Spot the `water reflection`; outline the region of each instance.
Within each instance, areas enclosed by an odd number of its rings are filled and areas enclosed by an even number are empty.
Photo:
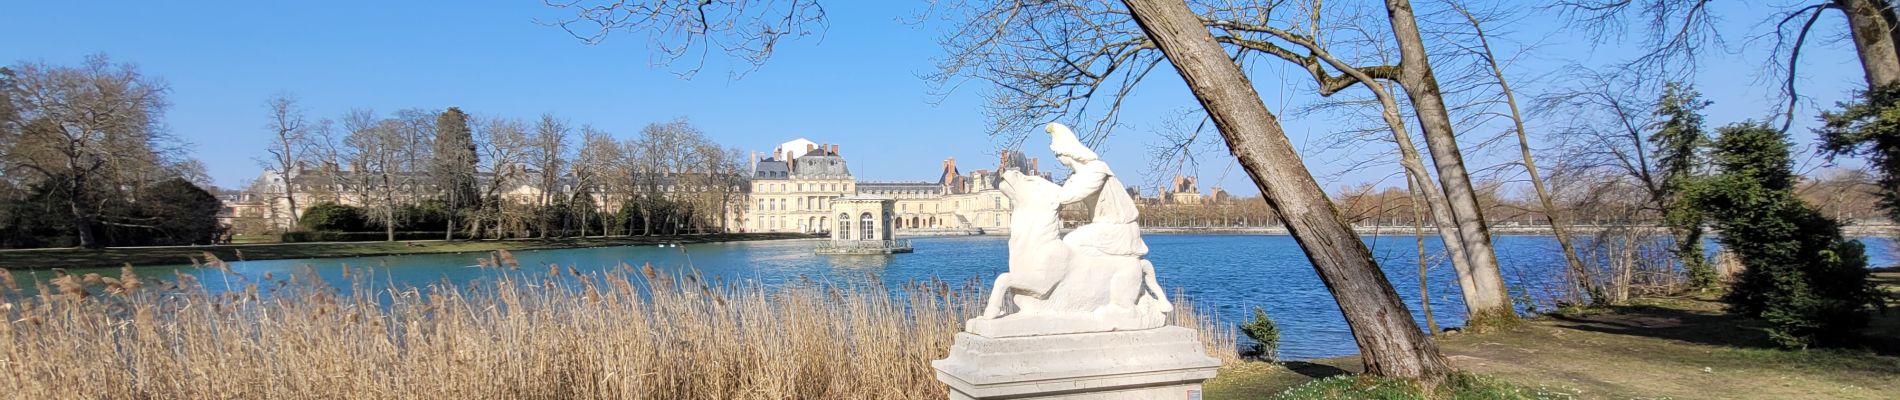
[[[818,256],[810,251],[817,242],[801,240],[697,244],[675,247],[640,246],[515,252],[522,273],[544,273],[552,266],[584,272],[609,270],[624,264],[636,269],[646,266],[669,272],[696,271],[712,282],[753,282],[772,285],[809,277],[837,282],[879,283],[894,288],[902,283],[935,278],[955,283],[982,282],[1007,269],[1006,238],[977,236],[916,239],[916,253],[878,256]],[[1170,291],[1178,291],[1228,323],[1239,322],[1257,305],[1271,314],[1282,327],[1282,356],[1293,360],[1354,354],[1356,350],[1339,311],[1296,243],[1288,236],[1217,235],[1149,235],[1147,239],[1161,284]],[[241,288],[267,274],[281,278],[293,274],[312,274],[333,284],[352,281],[370,287],[448,282],[459,285],[476,280],[491,281],[506,270],[473,267],[486,252],[397,256],[232,262],[236,278],[212,269],[193,268],[187,265],[139,268],[140,275],[170,279],[173,272],[195,276],[209,289]],[[1495,242],[1504,275],[1514,289],[1531,296],[1545,296],[1560,287],[1562,259],[1554,239],[1537,236],[1498,236]],[[1414,316],[1422,319],[1415,241],[1409,235],[1365,238]],[[1430,267],[1425,284],[1437,321],[1442,326],[1461,325],[1463,309],[1452,272],[1441,260]],[[1865,238],[1872,265],[1891,265],[1891,247],[1886,239]],[[18,271],[24,283],[52,277],[48,271]],[[118,274],[117,268],[74,269],[74,273]],[[1427,249],[1435,253],[1441,250],[1436,238],[1427,238]]]

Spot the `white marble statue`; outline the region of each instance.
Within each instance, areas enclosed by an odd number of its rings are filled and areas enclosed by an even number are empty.
[[[1028,336],[1149,329],[1165,326],[1165,313],[1173,309],[1155,279],[1153,265],[1144,259],[1148,249],[1141,239],[1134,202],[1108,165],[1078,140],[1066,126],[1051,123],[1047,128],[1057,160],[1074,171],[1062,186],[1037,176],[1025,175],[1013,170],[1003,172],[1002,190],[1012,201],[1009,271],[998,277],[982,316],[966,323],[967,331],[990,337]],[[1059,206],[1080,202],[1092,215],[1090,222],[1061,237]]]

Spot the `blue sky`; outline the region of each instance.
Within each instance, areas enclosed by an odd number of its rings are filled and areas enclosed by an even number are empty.
[[[532,118],[546,111],[629,138],[646,124],[686,116],[722,144],[763,151],[797,136],[840,145],[861,180],[920,180],[933,178],[942,158],[957,157],[965,170],[991,167],[996,146],[986,134],[978,89],[969,87],[938,97],[924,78],[942,52],[936,41],[939,27],[910,25],[902,21],[928,7],[924,1],[826,1],[829,25],[822,35],[784,44],[763,68],[733,81],[726,61],[715,56],[693,80],[680,79],[677,67],[653,66],[643,36],[622,34],[594,47],[536,22],[561,16],[537,1],[440,3],[343,1],[305,3],[216,1],[212,2],[124,2],[81,9],[65,2],[15,2],[0,15],[0,63],[35,60],[73,65],[87,54],[102,52],[165,80],[173,90],[166,120],[172,132],[189,142],[219,186],[234,187],[257,175],[267,136],[262,101],[278,91],[299,95],[312,117],[338,117],[353,107],[389,113],[399,109],[459,107],[476,114]],[[1253,71],[1253,77],[1326,187],[1381,179],[1397,167],[1351,168],[1357,151],[1384,151],[1379,143],[1362,150],[1326,149],[1310,144],[1342,124],[1323,115],[1287,115],[1285,111],[1314,100],[1285,68],[1267,67]],[[1149,172],[1146,147],[1161,141],[1149,131],[1160,128],[1163,116],[1196,104],[1172,71],[1156,71],[1125,107],[1127,125],[1106,143],[1105,157],[1121,171],[1159,182],[1173,172]],[[1761,55],[1746,51],[1713,56],[1696,83],[1715,104],[1708,109],[1711,126],[1762,116],[1774,89],[1755,83]],[[1523,78],[1522,91],[1537,91],[1542,84],[1531,77],[1547,76],[1572,63],[1596,64],[1626,56],[1617,46],[1591,47],[1572,39],[1546,11],[1509,26],[1511,40],[1542,44],[1511,72]],[[1830,105],[1862,82],[1851,52],[1837,45],[1811,49],[1803,65],[1805,90]],[[1202,187],[1223,186],[1237,193],[1257,193],[1223,151],[1202,157]],[[1722,26],[1739,49],[1771,9],[1748,10],[1729,4]],[[1508,153],[1478,151],[1469,161],[1477,167],[1502,161]],[[1840,32],[1839,16],[1829,16],[1820,25],[1821,32]],[[1043,145],[1024,147],[1047,160]],[[1812,135],[1796,133],[1796,142],[1812,143]]]

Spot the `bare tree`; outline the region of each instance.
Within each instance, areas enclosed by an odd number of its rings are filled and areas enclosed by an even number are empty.
[[[1448,169],[1463,173],[1462,161],[1449,165],[1438,163],[1441,186],[1430,185],[1430,177],[1403,121],[1404,111],[1383,82],[1398,77],[1399,69],[1390,65],[1356,67],[1337,57],[1320,45],[1320,11],[1315,3],[1309,11],[1308,34],[1299,34],[1290,29],[1274,28],[1267,19],[1275,4],[1242,3],[1231,8],[1217,9],[1202,21],[1224,32],[1216,39],[1247,51],[1262,53],[1301,66],[1313,79],[1321,94],[1330,96],[1356,83],[1366,86],[1380,104],[1380,114],[1399,152],[1400,161],[1410,185],[1416,186],[1424,195],[1442,242],[1451,256],[1468,314],[1475,317],[1509,310],[1495,256],[1487,257],[1468,248],[1488,248],[1489,234],[1470,236],[1472,230],[1483,231],[1482,212],[1466,212],[1467,216],[1475,214],[1475,220],[1460,216],[1456,209],[1479,210],[1474,196],[1447,198],[1447,190],[1461,185],[1449,185],[1445,174]],[[1444,149],[1442,134],[1440,147],[1434,149],[1434,160],[1445,160],[1444,152],[1456,153],[1455,143],[1448,149]],[[1297,46],[1299,50],[1290,49],[1277,44],[1276,39]],[[1482,240],[1487,246],[1473,246],[1473,240]],[[1327,68],[1339,71],[1339,76],[1332,75]],[[1468,177],[1462,187],[1469,191]],[[1498,276],[1487,281],[1484,276]],[[1428,134],[1428,147],[1432,137]]]
[[[436,110],[411,108],[397,111],[391,120],[401,139],[401,164],[398,169],[402,186],[407,188],[405,195],[410,202],[433,197],[435,193],[434,185],[429,184],[431,179],[429,175],[434,164],[434,147],[437,119],[443,110]]]
[[[543,0],[546,5],[573,14],[544,24],[556,26],[588,44],[600,43],[616,32],[643,33],[648,35],[650,47],[659,50],[653,54],[655,64],[669,65],[691,55],[694,64],[680,74],[686,77],[694,75],[703,67],[706,53],[714,49],[746,61],[754,70],[764,64],[782,39],[804,37],[819,33],[824,27],[826,13],[817,0],[751,0],[709,1],[679,0],[650,1]]]
[[[1369,251],[1326,198],[1289,143],[1275,116],[1268,111],[1239,65],[1232,60],[1203,23],[1184,2],[1167,0],[1124,0],[1135,21],[1174,66],[1203,105],[1241,163],[1280,215],[1338,301],[1359,345],[1368,374],[1420,379],[1430,386],[1442,379],[1451,370],[1431,339],[1423,335],[1388,281],[1384,279]]]
[[[1442,379],[1450,369],[1430,338],[1423,335],[1366,248],[1328,200],[1241,69],[1184,2],[1177,0],[1124,0],[1125,8],[1103,2],[1061,1],[939,4],[958,27],[945,42],[950,57],[941,63],[940,83],[970,77],[994,83],[991,112],[995,132],[1007,132],[1058,116],[1088,113],[1090,100],[1103,99],[1106,117],[1088,134],[1095,143],[1108,133],[1119,103],[1141,78],[1165,61],[1172,63],[1199,99],[1227,144],[1264,194],[1268,204],[1281,215],[1336,299],[1354,332],[1369,374],[1418,378],[1430,385]]]
[[[1456,2],[1448,2],[1451,8],[1465,19],[1477,41],[1477,46],[1465,50],[1477,56],[1488,69],[1509,110],[1509,119],[1512,123],[1512,131],[1516,137],[1523,166],[1537,195],[1544,216],[1559,244],[1569,270],[1574,274],[1581,274],[1585,268],[1575,249],[1566,224],[1559,219],[1555,204],[1534,159],[1524,116],[1520,109],[1515,92],[1506,76],[1504,68],[1493,50],[1482,19],[1463,5]],[[1592,298],[1601,298],[1602,293],[1591,293]],[[1587,286],[1586,291],[1595,286]]]
[[[4,155],[8,175],[27,174],[40,181],[57,185],[72,219],[72,227],[81,247],[97,247],[102,244],[95,236],[95,227],[103,225],[150,229],[154,221],[109,214],[103,205],[122,199],[137,200],[136,190],[168,172],[160,150],[170,138],[161,128],[160,118],[167,105],[165,83],[143,75],[134,65],[113,63],[105,55],[93,55],[74,68],[37,62],[13,65],[9,94],[19,120],[25,122]]]
[[[609,134],[590,125],[583,125],[581,129],[581,146],[569,169],[574,188],[570,195],[569,203],[586,200],[591,208],[595,199],[580,199],[582,195],[605,198],[602,188],[611,175],[609,171],[619,163],[619,149]],[[586,213],[582,212],[580,224],[581,236],[585,237],[588,223]],[[602,234],[606,235],[606,218],[602,218]]]
[[[1789,128],[1801,98],[1797,86],[1799,61],[1812,36],[1848,39],[1855,50],[1869,88],[1900,82],[1900,18],[1890,0],[1806,0],[1779,5],[1782,10],[1765,22],[1774,28],[1755,37],[1773,40],[1772,55],[1764,63],[1767,71],[1776,76],[1787,105],[1782,116],[1782,131]],[[1587,36],[1602,41],[1620,38],[1630,24],[1641,24],[1639,44],[1644,52],[1615,68],[1631,74],[1635,84],[1649,88],[1673,81],[1686,81],[1698,68],[1701,55],[1709,52],[1705,47],[1722,45],[1724,38],[1715,23],[1720,16],[1713,0],[1562,0],[1557,4]],[[1848,28],[1847,35],[1815,35],[1814,26],[1829,11],[1840,11]]]
[[[536,188],[538,193],[535,205],[540,208],[537,212],[546,212],[561,189],[561,178],[566,167],[565,163],[570,131],[567,121],[550,114],[542,114],[537,122],[533,136],[529,139],[532,153],[528,159],[528,166],[536,175]],[[538,215],[539,237],[546,238],[550,229],[551,215]]]
[[[316,171],[315,175],[322,179],[324,183],[308,188],[308,198],[339,203],[344,202],[343,195],[349,192],[350,178],[342,168],[347,162],[344,158],[342,139],[336,131],[335,122],[329,119],[320,119],[310,126],[303,142],[299,146],[304,157]]]
[[[489,178],[482,195],[483,201],[494,205],[480,210],[482,217],[477,219],[476,236],[480,235],[484,229],[479,224],[488,223],[495,238],[499,238],[509,225],[508,219],[517,218],[509,213],[516,205],[501,198],[503,192],[529,180],[529,171],[524,162],[532,151],[529,140],[527,124],[519,120],[496,117],[486,119],[478,125],[476,142],[481,153],[479,158],[484,161],[478,173],[486,174]]]
[[[352,110],[346,120],[346,128],[349,132],[345,140],[353,170],[363,178],[362,191],[368,200],[365,204],[372,210],[370,219],[384,227],[387,241],[395,241],[395,228],[402,222],[398,213],[399,195],[410,193],[406,167],[411,157],[407,152],[410,148],[411,135],[406,133],[402,121],[390,119],[376,119],[373,112],[366,110]]]
[[[257,160],[268,170],[274,172],[282,183],[279,195],[287,202],[289,210],[286,225],[294,230],[298,225],[300,208],[297,200],[295,179],[301,174],[302,165],[306,157],[307,144],[310,140],[309,127],[296,97],[287,93],[281,93],[266,99],[267,119],[266,128],[272,132],[271,141],[265,149],[270,155],[269,159]]]

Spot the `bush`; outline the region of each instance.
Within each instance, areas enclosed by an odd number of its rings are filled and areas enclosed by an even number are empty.
[[[173,178],[144,187],[144,195],[139,201],[109,200],[100,204],[96,220],[116,223],[95,223],[91,232],[100,246],[138,246],[206,244],[213,242],[222,230],[216,216],[223,204],[214,195],[185,180]],[[62,178],[53,178],[36,184],[21,191],[0,196],[0,248],[68,247],[78,245],[73,213],[66,204],[68,197],[62,186],[68,182]]]
[[[1744,269],[1724,299],[1732,312],[1770,322],[1770,336],[1781,346],[1793,348],[1847,344],[1868,320],[1868,313],[1879,301],[1878,293],[1867,280],[1866,258],[1861,244],[1843,236],[1840,224],[1799,200],[1793,190],[1795,180],[1788,143],[1783,133],[1761,124],[1745,123],[1722,128],[1713,153],[1720,173],[1695,185],[1687,198],[1714,221],[1721,233],[1720,242],[1740,259]]]
[[[1244,357],[1262,360],[1271,362],[1277,360],[1278,341],[1280,336],[1277,326],[1262,308],[1256,306],[1253,310],[1253,317],[1247,322],[1240,325],[1241,331],[1254,342],[1250,349],[1243,353]]]
[[[299,227],[305,230],[314,231],[348,232],[365,230],[368,225],[365,211],[361,208],[328,202],[324,202],[307,208],[299,219]]]
[[[223,203],[215,196],[194,184],[179,178],[173,178],[148,187],[146,199],[139,204],[140,214],[156,219],[156,236],[149,232],[144,233],[150,238],[144,241],[152,245],[174,245],[211,244],[217,240],[217,236],[221,233],[217,215]]]

